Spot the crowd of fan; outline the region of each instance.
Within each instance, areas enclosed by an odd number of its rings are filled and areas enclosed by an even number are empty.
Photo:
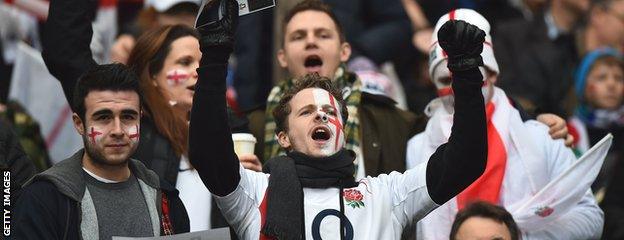
[[[244,239],[257,236],[247,231],[262,231],[261,237],[271,236],[263,222],[280,223],[273,215],[263,216],[262,229],[246,226],[224,201],[243,201],[232,197],[256,178],[245,171],[278,173],[283,166],[270,159],[290,154],[303,143],[292,141],[298,132],[290,116],[300,85],[313,71],[318,81],[331,80],[333,86],[325,88],[312,84],[306,88],[323,88],[340,100],[335,119],[340,127],[323,131],[344,133],[333,148],[351,150],[354,170],[350,174],[357,180],[398,172],[426,171],[428,200],[417,203],[439,207],[434,211],[423,206],[415,216],[400,220],[402,239],[582,239],[624,239],[624,4],[624,0],[332,0],[278,1],[275,7],[226,21],[227,15],[211,28],[199,25],[200,0],[81,0],[21,1],[0,1],[0,167],[11,169],[14,191],[11,200],[18,230],[14,239],[73,239],[91,235],[104,240],[116,236],[157,236],[231,226],[233,235]],[[60,82],[65,97],[74,112],[73,121],[84,142],[84,149],[64,161],[50,157],[36,121],[18,102],[8,98],[15,60],[16,42],[25,42],[40,51],[48,71]],[[508,210],[532,192],[527,183],[540,167],[550,180],[610,132],[614,139],[599,174],[589,189],[567,215],[560,216],[543,229],[526,229],[523,222],[516,223]],[[445,178],[428,169],[442,168],[453,161],[426,165],[427,161],[451,148],[451,132],[461,128],[452,115],[466,112],[453,93],[461,94],[451,82],[456,78],[471,78],[477,74],[483,78],[488,153],[484,176],[469,187],[444,179],[456,172],[447,169]],[[196,108],[209,108],[210,103],[197,102],[197,92],[211,93],[226,87],[228,133],[251,133],[257,140],[254,153],[235,156],[242,167],[240,176],[222,176],[228,167],[214,162],[209,170],[201,161],[208,156],[196,150],[226,130],[204,130],[196,126],[219,121],[203,116]],[[454,56],[439,36],[445,22],[458,19],[483,31],[483,47],[477,54],[482,61],[478,71],[451,65],[468,54]],[[135,91],[139,96],[115,95],[122,119],[120,125],[107,130],[107,118],[114,119],[116,112],[92,112],[106,95],[88,95],[107,91]],[[106,134],[127,134],[132,151],[126,157],[107,152]],[[544,159],[539,167],[521,166],[520,142],[533,142],[539,149],[532,152]],[[97,167],[98,161],[114,159],[105,154],[115,155],[124,163],[131,157],[129,172],[113,174]],[[468,189],[462,191],[430,189],[430,179],[448,188]],[[202,73],[213,78],[223,75],[223,84],[202,80]],[[215,0],[222,12],[231,10],[223,2]],[[138,220],[117,217],[131,211]],[[59,206],[66,197],[78,205]],[[331,224],[339,226],[342,239],[343,217]],[[46,226],[50,222],[66,222],[65,226]],[[277,188],[269,181],[261,190]],[[256,208],[263,208],[264,198],[259,197]],[[97,164],[84,163],[83,154]],[[41,215],[36,209],[55,209]],[[523,131],[528,137],[514,135],[514,131]],[[503,156],[496,155],[496,147],[503,149]],[[340,182],[340,190],[353,187]]]

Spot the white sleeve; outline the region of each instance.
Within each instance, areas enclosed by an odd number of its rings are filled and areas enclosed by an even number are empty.
[[[598,206],[590,189],[583,197],[580,202],[567,213],[551,223],[539,231],[532,232],[523,230],[524,239],[599,239],[602,233],[604,219],[603,212]],[[560,139],[552,141],[546,130],[543,134],[547,136],[541,137],[546,140],[542,141],[547,154],[548,164],[550,171],[550,176],[556,176],[561,173],[576,160],[574,153],[564,145],[564,141]]]
[[[241,164],[240,169],[240,174],[241,178],[237,187],[233,192],[225,196],[221,197],[213,195],[217,205],[227,221],[237,232],[238,238],[249,239],[258,239],[260,231],[261,218],[260,216],[259,207],[264,197],[265,191],[268,185],[268,174],[251,171],[246,169]]]
[[[426,174],[427,162],[420,164],[402,174],[397,172],[393,172],[387,175],[383,173],[376,178],[369,178],[373,182],[377,181],[386,186],[390,190],[392,205],[392,210],[394,214],[403,226],[413,221],[417,221],[439,206],[430,198],[426,185]]]
[[[428,158],[426,159],[421,159],[420,156],[421,156],[423,137],[424,135],[425,134],[421,133],[416,135],[409,140],[407,144],[406,155],[406,169],[411,169],[415,167],[419,164],[428,160]]]

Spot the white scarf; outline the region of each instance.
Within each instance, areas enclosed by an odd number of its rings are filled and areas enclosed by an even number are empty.
[[[501,89],[494,87],[491,101],[495,108],[492,118],[492,122],[497,130],[506,149],[508,149],[512,146],[518,151],[523,162],[523,167],[527,169],[529,183],[534,194],[544,187],[549,181],[549,176],[548,169],[542,168],[544,159],[540,156],[547,156],[542,152],[543,148],[539,148],[534,145],[530,135],[524,129],[523,122],[518,111],[511,105],[507,96]],[[453,115],[447,111],[442,102],[442,99],[438,98],[433,100],[427,107],[426,113],[431,117],[423,134],[425,143],[420,147],[421,159],[428,159],[435,151],[437,147],[447,142],[450,135],[453,121]],[[425,218],[422,224],[427,226],[425,229],[419,228],[419,236],[424,236],[424,239],[436,239],[442,236],[448,236],[448,232],[457,212],[457,206],[456,199],[454,198],[435,210],[438,219],[431,219]],[[443,232],[447,235],[439,235]]]

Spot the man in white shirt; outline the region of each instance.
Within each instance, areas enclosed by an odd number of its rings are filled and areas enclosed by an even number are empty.
[[[198,71],[199,77],[192,108],[189,141],[189,159],[210,191],[224,215],[239,237],[245,239],[399,239],[405,225],[424,216],[437,206],[449,200],[480,176],[485,167],[487,147],[483,98],[480,90],[483,78],[477,67],[484,64],[479,54],[482,50],[485,33],[475,26],[462,21],[449,22],[440,32],[440,39],[444,41],[444,48],[451,57],[449,66],[457,83],[453,87],[458,99],[453,135],[447,144],[441,146],[429,161],[403,173],[395,172],[377,177],[369,177],[356,182],[354,178],[354,152],[345,149],[343,125],[348,115],[341,92],[328,79],[317,74],[306,75],[284,94],[273,113],[276,123],[276,134],[280,146],[287,150],[287,155],[271,159],[265,166],[271,174],[251,172],[241,167],[234,152],[225,109],[225,78],[228,57],[232,50],[237,19],[237,3],[233,0],[222,0],[217,4],[202,7],[196,25],[201,35],[200,48],[203,54]],[[206,16],[221,7],[222,18],[216,21]],[[335,30],[323,30],[323,36],[330,38],[339,37]]]

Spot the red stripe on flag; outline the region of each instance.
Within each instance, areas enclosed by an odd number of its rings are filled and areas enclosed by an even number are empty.
[[[58,136],[63,128],[65,121],[66,118],[72,114],[71,109],[69,106],[65,106],[62,110],[61,112],[54,123],[53,127],[51,131],[46,138],[45,142],[48,149],[50,149],[54,144]]]
[[[479,200],[488,202],[494,204],[498,204],[500,195],[500,191],[505,172],[507,156],[505,146],[501,138],[492,121],[492,117],[495,107],[491,102],[486,105],[487,130],[488,140],[488,154],[486,168],[483,174],[474,182],[457,196],[457,205],[459,210],[463,209],[464,207],[472,202]]]

